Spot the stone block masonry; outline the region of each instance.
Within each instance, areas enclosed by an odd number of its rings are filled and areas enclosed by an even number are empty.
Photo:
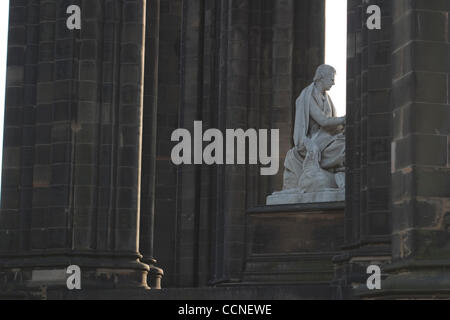
[[[82,268],[85,287],[147,287],[146,277],[149,267],[140,262],[139,241],[140,190],[143,89],[143,51],[146,2],[141,0],[63,1],[58,0],[38,1],[11,0],[4,154],[2,201],[0,216],[0,272],[8,280],[6,285],[33,286],[32,270],[65,268],[74,263]],[[68,4],[75,4],[82,8],[83,27],[79,30],[69,30],[66,25]],[[10,277],[13,269],[16,276]]]

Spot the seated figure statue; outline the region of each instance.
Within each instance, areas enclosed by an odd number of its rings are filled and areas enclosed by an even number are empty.
[[[305,158],[303,162],[303,170],[298,183],[298,186],[300,193],[310,193],[336,189],[337,187],[337,182],[335,174],[325,170],[320,167],[321,153],[320,149],[313,141],[306,137],[305,136],[304,143],[307,152]]]
[[[294,134],[294,147],[288,153],[285,161],[284,184],[282,192],[275,193],[268,198],[268,204],[282,204],[295,203],[339,201],[343,200],[345,185],[345,138],[344,129],[347,117],[336,117],[336,110],[327,92],[332,88],[335,83],[336,70],[328,65],[322,65],[317,70],[313,83],[303,90],[296,102],[296,112]],[[302,196],[302,194],[310,194],[310,196]]]

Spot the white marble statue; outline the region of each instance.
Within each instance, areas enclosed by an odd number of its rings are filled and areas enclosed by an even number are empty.
[[[275,193],[267,199],[267,205],[284,204],[343,201],[345,194],[345,168],[344,164],[345,156],[345,140],[344,129],[346,117],[336,117],[336,110],[327,92],[335,83],[335,69],[328,65],[322,65],[317,70],[313,83],[303,90],[296,102],[296,113],[294,133],[294,148],[289,151],[286,157],[285,166],[283,191]]]

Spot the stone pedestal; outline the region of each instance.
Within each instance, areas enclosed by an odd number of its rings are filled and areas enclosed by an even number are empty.
[[[343,242],[344,234],[344,202],[334,202],[332,203],[287,205],[281,206],[269,206],[255,209],[248,211],[247,217],[245,269],[243,279],[243,284],[257,283],[262,284],[280,284],[284,283],[297,284],[313,284],[328,287],[334,273],[332,259],[337,253]]]

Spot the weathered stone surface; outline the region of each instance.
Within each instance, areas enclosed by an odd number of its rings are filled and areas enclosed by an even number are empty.
[[[326,204],[286,205],[265,207],[252,209],[248,213],[248,222],[246,234],[246,260],[243,278],[243,282],[248,284],[265,283],[273,284],[290,282],[299,284],[306,283],[310,284],[330,282],[334,275],[334,269],[331,258],[339,251],[344,239],[343,221],[344,217],[344,202],[335,202]]]
[[[448,249],[449,244],[448,229],[445,218],[448,211],[449,182],[448,153],[448,120],[443,113],[449,107],[448,92],[449,57],[448,52],[448,12],[450,8],[442,3],[394,1],[393,68],[395,72],[392,85],[393,94],[394,134],[392,145],[392,246],[392,264],[383,269],[390,275],[383,282],[383,290],[377,293],[359,292],[363,296],[393,298],[410,297],[415,298],[438,297],[448,297],[449,284],[445,281],[449,276],[446,266],[449,262]],[[409,6],[408,12],[402,11],[405,5]]]
[[[68,31],[66,25],[67,1],[11,1],[11,28],[9,49],[5,135],[5,153],[3,199],[0,214],[0,273],[8,279],[1,287],[19,286],[39,287],[45,279],[36,275],[48,270],[48,279],[56,271],[78,262],[82,268],[90,268],[83,277],[94,287],[121,285],[145,288],[148,266],[139,262],[140,258],[138,240],[139,206],[138,201],[139,187],[142,106],[143,36],[145,22],[143,12],[145,1],[129,0],[121,2],[105,1],[83,2],[83,28],[79,31]],[[116,29],[111,39],[104,38],[104,30]],[[108,270],[100,281],[95,272],[99,269]],[[89,261],[88,257],[97,256],[96,262]],[[106,113],[115,115],[111,117],[102,117]],[[129,117],[119,117],[125,111]],[[133,36],[123,37],[125,31]],[[121,265],[123,270],[114,269]]]
[[[321,203],[321,210],[298,204],[291,211],[273,205],[254,211],[247,209],[263,205],[271,192],[282,188],[283,172],[273,177],[260,177],[258,166],[202,167],[174,167],[170,161],[170,135],[177,127],[188,127],[197,119],[209,128],[280,128],[280,152],[284,155],[293,147],[294,99],[312,80],[316,68],[324,62],[324,0],[225,1],[137,0],[82,1],[83,30],[70,32],[65,26],[67,0],[29,1],[11,0],[0,231],[0,298],[59,299],[234,299],[421,298],[448,297],[449,203],[450,138],[449,133],[449,2],[445,0],[348,0],[348,90],[346,136],[346,206],[332,209],[329,203]],[[73,263],[83,266],[86,291],[69,293],[61,284],[41,290],[42,281],[33,281],[33,271],[55,272]],[[138,260],[154,265],[156,256],[165,275],[161,286],[174,288],[161,291],[129,290],[123,287],[145,287],[148,267]],[[365,289],[367,265],[379,264],[390,277],[382,279],[383,290],[369,293]],[[366,29],[366,6],[374,4],[382,8],[382,30]],[[154,266],[150,272],[156,281],[162,273]],[[147,5],[145,29],[143,3]],[[213,284],[224,288],[207,288]]]
[[[391,193],[396,187],[391,184],[391,168],[392,116],[391,107],[392,91],[391,87],[392,69],[392,56],[390,51],[392,39],[392,1],[365,1],[355,0],[349,2],[348,19],[348,72],[346,144],[346,191],[345,244],[342,253],[335,258],[336,268],[336,297],[346,298],[352,297],[353,287],[357,282],[364,286],[367,280],[366,268],[371,264],[382,265],[390,261],[391,207]],[[363,14],[371,4],[380,6],[382,17],[382,30],[370,30],[366,28],[367,15]]]

